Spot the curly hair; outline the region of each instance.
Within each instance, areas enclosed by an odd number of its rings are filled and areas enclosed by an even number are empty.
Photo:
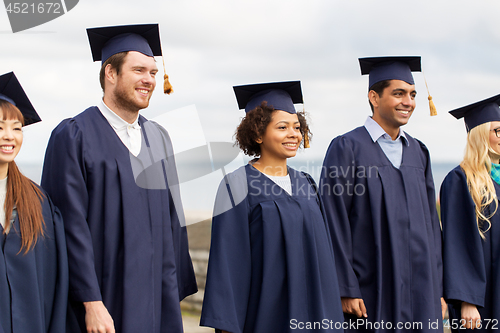
[[[272,119],[273,112],[278,111],[271,107],[264,101],[261,105],[247,113],[236,130],[235,135],[236,140],[235,145],[238,145],[241,150],[248,156],[260,156],[261,152],[260,145],[255,141],[264,135],[267,128]],[[305,112],[297,112],[298,119],[300,124],[300,129],[303,139],[300,144],[301,148],[304,143],[304,138],[308,137],[310,140],[312,134],[307,123]]]

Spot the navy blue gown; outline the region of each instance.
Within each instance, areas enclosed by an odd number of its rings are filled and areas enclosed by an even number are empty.
[[[116,332],[145,333],[182,332],[182,320],[179,303],[186,296],[196,292],[197,288],[188,248],[186,228],[180,225],[170,189],[146,189],[137,185],[132,167],[136,162],[97,107],[92,107],[75,117],[62,121],[53,131],[47,148],[42,175],[42,184],[62,213],[64,219],[69,261],[70,295],[69,332],[86,331],[84,324],[84,310],[82,302],[102,300],[114,321]],[[147,136],[144,131],[146,119],[140,115],[139,121],[143,135],[143,141],[140,154],[149,154]],[[174,167],[171,161],[159,161],[168,169]],[[166,149],[171,151],[172,147],[166,142]]]
[[[247,332],[332,332],[343,320],[332,246],[329,237],[329,229],[322,213],[320,200],[314,189],[315,185],[311,177],[288,167],[292,185],[292,196],[251,165],[247,165],[226,176],[219,189],[212,222],[212,235],[208,271],[201,321],[201,325],[236,333]]]
[[[482,239],[477,228],[475,206],[468,189],[466,176],[459,165],[447,175],[442,184],[440,192],[441,216],[443,229],[444,296],[449,304],[450,328],[456,328],[460,327],[461,309],[461,303],[465,301],[477,305],[482,321],[483,328],[478,331],[491,332],[498,331],[500,327],[500,288],[498,281],[500,277],[500,211],[496,212],[490,219],[491,227],[485,234],[486,240]],[[495,210],[495,204],[491,204],[484,212],[486,216],[490,216]],[[500,186],[493,181],[496,193],[500,193]],[[485,229],[488,223],[483,223]]]
[[[402,163],[399,169],[393,166],[378,144],[373,142],[365,127],[359,127],[332,140],[325,157],[319,187],[325,207],[327,218],[330,223],[341,297],[363,298],[369,319],[352,331],[383,332],[390,324],[395,332],[411,331],[430,332],[438,328],[442,331],[442,318],[440,300],[442,290],[441,231],[436,209],[435,193],[428,150],[421,142],[407,135],[409,145],[403,145]],[[355,320],[354,316],[345,314],[346,321]],[[406,329],[403,325],[410,325],[412,329]]]
[[[42,201],[42,209],[45,226],[44,230],[45,236],[39,238],[34,248],[26,254],[21,249],[21,241],[19,225],[19,219],[16,215],[9,233],[4,234],[0,225],[0,333],[65,333],[68,292],[68,266],[63,222],[60,213],[47,196]]]

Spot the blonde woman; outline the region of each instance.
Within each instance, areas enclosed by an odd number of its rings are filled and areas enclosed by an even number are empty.
[[[496,282],[500,277],[500,215],[497,195],[500,191],[500,104],[500,94],[485,100],[451,111],[452,115],[459,119],[464,117],[468,133],[464,159],[456,168],[449,172],[442,184],[440,193],[443,234],[444,294],[449,306],[450,320],[449,325],[453,332],[465,328],[488,332],[500,329],[500,286]]]

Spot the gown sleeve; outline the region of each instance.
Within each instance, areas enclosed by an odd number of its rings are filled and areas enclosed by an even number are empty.
[[[355,159],[352,147],[349,141],[343,137],[337,137],[331,143],[326,154],[320,178],[320,183],[319,187],[332,239],[332,244],[334,248],[336,268],[338,276],[340,295],[341,297],[362,298],[357,277],[353,267],[353,256],[351,228],[349,220],[349,216],[353,205],[353,196],[348,194],[347,188],[352,187],[355,181],[353,176],[353,172],[339,172],[339,170],[349,170],[355,166],[354,163]]]
[[[214,212],[221,213],[212,218],[212,231],[211,244],[205,293],[200,325],[235,333],[242,332],[244,328],[251,283],[251,255],[250,244],[248,199],[238,200],[241,196],[233,191],[240,190],[239,186],[230,186],[231,180],[227,184],[224,180],[220,186],[217,194]],[[231,173],[226,179],[231,178]],[[235,206],[230,206],[236,202]]]
[[[55,260],[57,261],[57,265],[56,288],[53,297],[52,313],[49,326],[48,333],[56,333],[65,332],[66,328],[66,318],[68,298],[68,285],[69,281],[68,272],[68,263],[64,227],[62,217],[58,208],[54,206],[50,199],[47,196],[45,207],[49,209],[52,219],[54,227],[54,234],[57,251]]]
[[[434,247],[436,250],[436,259],[438,278],[440,291],[440,296],[443,296],[443,288],[442,284],[443,278],[443,271],[442,248],[442,236],[441,225],[437,211],[436,204],[436,195],[434,181],[432,174],[431,165],[430,155],[428,150],[426,146],[421,142],[417,140],[421,146],[425,154],[427,162],[425,172],[427,195],[429,202],[429,210],[431,215],[433,232],[434,234]]]
[[[174,246],[176,264],[177,282],[179,293],[179,301],[192,294],[196,293],[198,289],[197,287],[195,275],[189,252],[189,248],[185,218],[181,198],[179,184],[178,174],[176,169],[175,156],[172,143],[168,132],[160,125],[153,121],[147,121],[154,125],[161,135],[164,146],[162,150],[166,156],[165,162],[166,164],[164,169],[167,179],[167,183],[169,206],[169,211],[171,223],[171,229]]]
[[[444,298],[451,303],[462,302],[463,301],[483,307],[486,287],[486,274],[482,243],[477,226],[475,208],[467,186],[466,177],[462,170],[455,169],[448,174],[443,182],[440,192],[441,206],[441,217],[443,225],[443,252],[444,274]]]
[[[74,301],[79,302],[102,300],[95,269],[94,260],[93,244],[87,220],[89,202],[85,176],[84,149],[84,139],[78,125],[75,120],[65,120],[53,131],[47,147],[42,174],[42,186],[49,194],[54,203],[61,211],[64,223],[68,253],[68,259],[70,276],[69,285],[70,295]]]

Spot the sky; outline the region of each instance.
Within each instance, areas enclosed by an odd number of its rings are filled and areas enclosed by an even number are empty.
[[[100,100],[103,95],[98,80],[100,62],[92,62],[85,28],[129,24],[159,23],[165,65],[174,89],[174,94],[164,95],[161,89],[161,77],[148,109],[140,112],[148,118],[185,116],[184,121],[161,123],[171,132],[176,150],[195,147],[204,141],[232,141],[235,128],[245,113],[237,108],[232,86],[245,84],[293,80],[301,80],[304,98],[303,107],[308,114],[313,136],[311,148],[298,152],[297,160],[321,160],[333,138],[362,124],[371,113],[367,99],[368,77],[360,75],[358,57],[420,55],[426,80],[439,116],[430,117],[423,73],[414,73],[417,92],[417,107],[405,131],[424,142],[429,149],[433,162],[459,163],[463,155],[466,137],[464,123],[447,114],[449,110],[498,94],[500,85],[500,3],[496,0],[461,1],[421,0],[417,1],[367,0],[174,0],[146,0],[138,1],[80,0],[76,7],[59,18],[23,32],[12,33],[6,11],[0,8],[0,41],[1,49],[0,74],[14,71],[43,121],[25,128],[24,145],[17,159],[19,164],[42,164],[46,146],[52,130],[61,120],[74,116]],[[163,77],[162,58],[156,57],[157,64]]]

